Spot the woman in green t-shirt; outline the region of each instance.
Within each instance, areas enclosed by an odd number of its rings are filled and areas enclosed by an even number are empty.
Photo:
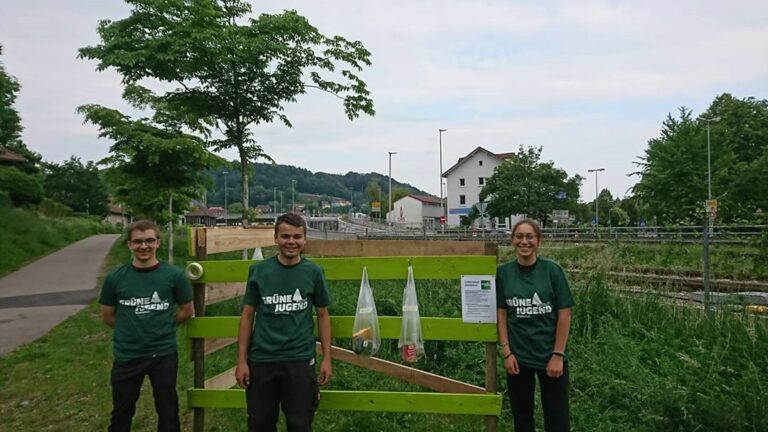
[[[525,219],[518,222],[512,229],[512,243],[516,252],[516,259],[498,267],[496,276],[498,332],[507,379],[508,389],[516,432],[535,431],[534,408],[534,391],[536,376],[539,381],[545,428],[547,432],[570,431],[570,421],[568,395],[569,380],[566,346],[570,328],[571,312],[574,302],[568,282],[562,267],[554,261],[536,255],[542,240],[540,227],[534,220]]]

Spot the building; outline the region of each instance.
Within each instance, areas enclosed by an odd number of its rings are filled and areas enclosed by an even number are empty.
[[[423,195],[415,195],[409,194],[393,203],[393,211],[389,212],[387,216],[388,220],[396,224],[422,228],[422,225],[428,229],[433,229],[439,226],[439,220],[441,213],[441,208],[440,199],[436,197]]]
[[[107,223],[117,226],[126,226],[132,222],[132,219],[130,215],[123,207],[113,204],[109,204],[107,213],[102,222]]]
[[[218,217],[216,213],[211,211],[207,208],[201,207],[194,210],[184,215],[185,224],[190,225],[216,226],[217,220]]]
[[[444,172],[442,176],[446,179],[447,219],[447,226],[459,226],[461,222],[461,217],[469,214],[473,206],[479,203],[479,195],[487,180],[493,175],[495,168],[503,163],[507,159],[514,156],[514,153],[495,154],[481,147],[478,147],[466,156],[459,159],[457,163]],[[483,222],[491,227],[502,229],[511,227],[509,217],[502,220],[487,220]]]

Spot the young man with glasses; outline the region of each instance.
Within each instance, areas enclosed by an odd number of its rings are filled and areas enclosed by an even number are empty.
[[[151,221],[137,221],[128,226],[128,246],[133,256],[133,262],[113,269],[104,280],[100,297],[102,320],[114,329],[113,341],[114,359],[111,375],[113,404],[109,432],[129,431],[144,377],[149,376],[158,417],[157,432],[180,432],[176,386],[178,361],[176,335],[176,326],[190,318],[194,314],[191,285],[182,270],[157,259],[157,250],[160,245],[159,228]]]

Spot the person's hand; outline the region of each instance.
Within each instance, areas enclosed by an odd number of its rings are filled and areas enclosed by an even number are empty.
[[[238,363],[236,368],[235,375],[236,381],[239,387],[246,388],[250,383],[250,375],[249,366],[245,363]]]
[[[517,360],[514,354],[510,354],[508,358],[504,359],[504,366],[508,374],[515,375],[519,373],[519,368]]]
[[[332,371],[331,358],[326,356],[323,360],[320,366],[320,372],[319,383],[322,385],[328,384],[331,380],[332,376]]]
[[[563,357],[556,355],[552,355],[547,365],[546,372],[547,376],[551,378],[560,378],[563,374]]]

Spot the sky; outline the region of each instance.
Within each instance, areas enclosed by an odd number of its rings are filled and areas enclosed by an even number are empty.
[[[768,5],[765,0],[597,1],[516,0],[450,1],[391,0],[387,1],[252,1],[255,15],[295,9],[323,33],[360,41],[371,51],[373,64],[360,74],[371,90],[377,115],[348,121],[338,98],[312,91],[285,108],[294,128],[276,123],[256,126],[252,131],[260,145],[277,163],[337,174],[377,172],[387,176],[392,151],[392,177],[438,196],[440,181],[440,145],[438,129],[448,129],[442,135],[442,166],[444,171],[478,146],[496,153],[516,152],[520,145],[542,147],[542,157],[569,173],[583,176],[581,201],[594,200],[596,178],[587,170],[602,167],[597,184],[619,197],[627,196],[639,177],[631,175],[649,140],[658,136],[663,119],[683,105],[700,114],[717,95],[727,92],[737,97],[768,98]],[[77,48],[99,43],[96,28],[99,19],[124,19],[131,9],[118,0],[0,0],[0,61],[22,86],[16,105],[22,118],[24,143],[48,161],[60,162],[74,155],[85,161],[105,158],[111,142],[98,138],[98,131],[74,111],[78,105],[94,103],[130,112],[122,99],[120,77],[113,71],[96,72],[96,62],[77,59]],[[228,159],[236,159],[235,151],[220,153]]]

